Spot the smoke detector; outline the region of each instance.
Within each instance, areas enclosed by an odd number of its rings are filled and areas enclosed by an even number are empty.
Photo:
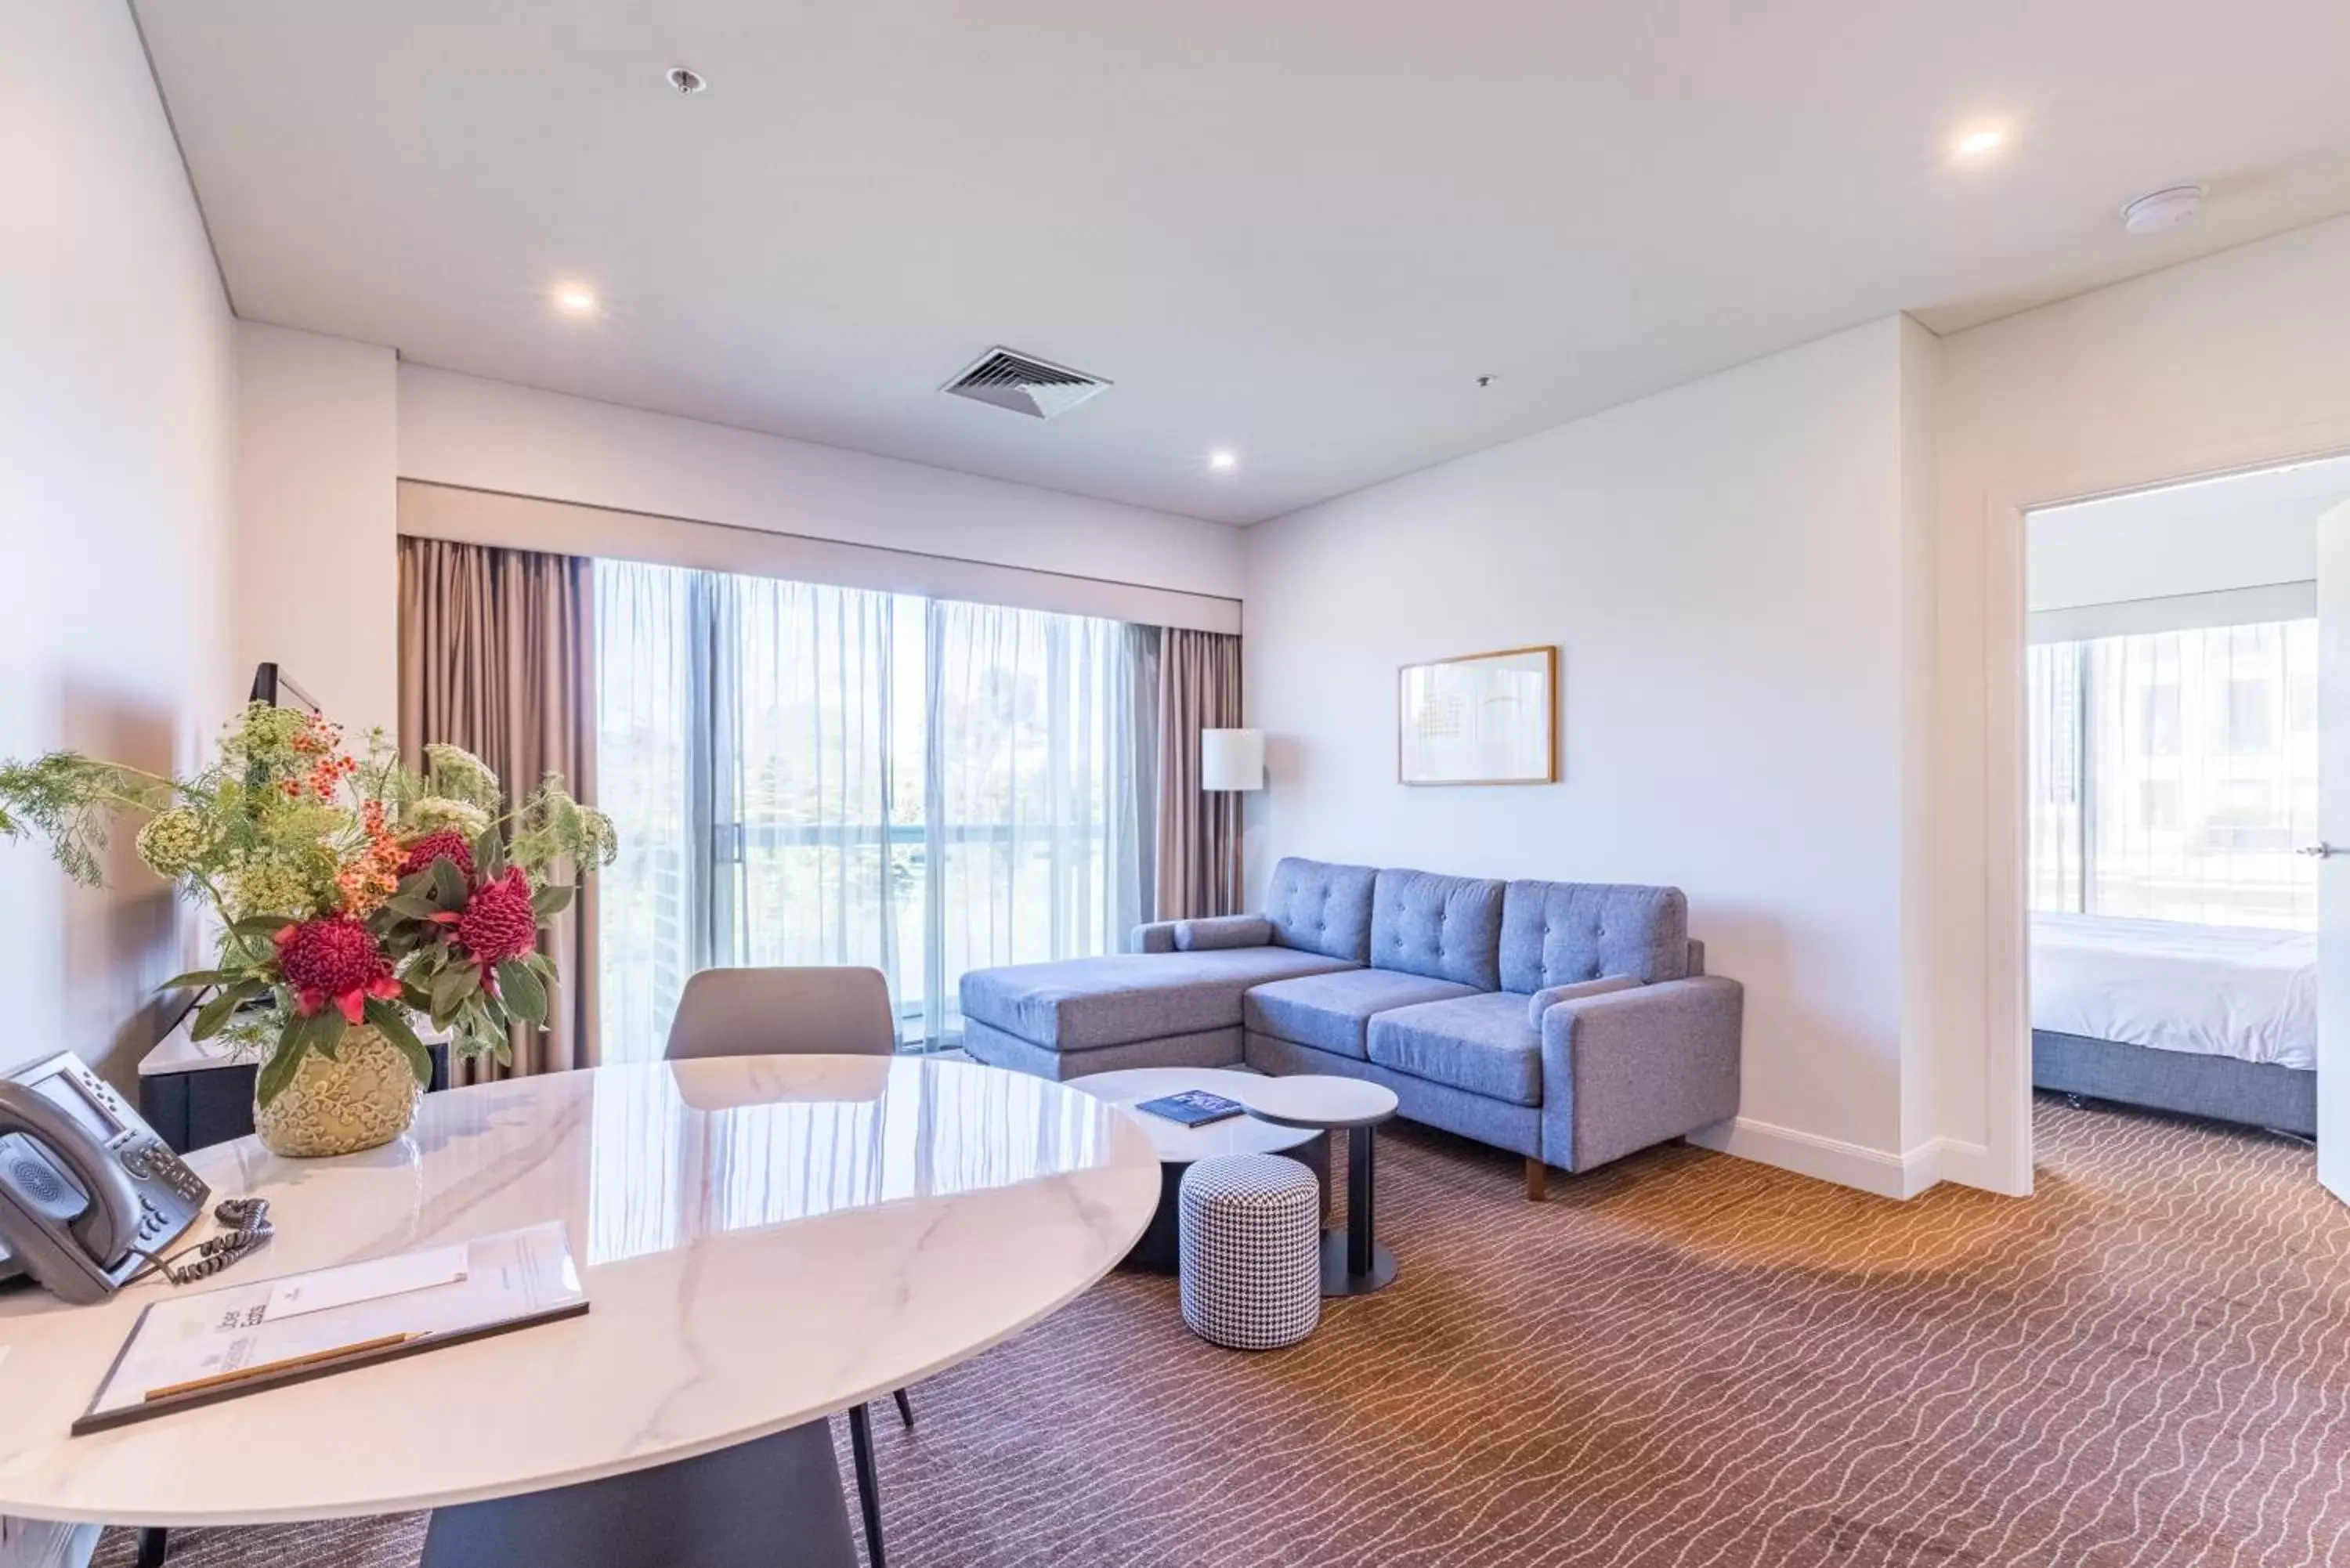
[[[941,389],[945,392],[1040,419],[1050,419],[1094,397],[1112,385],[1107,380],[997,346]]]
[[[2175,227],[2193,218],[2200,210],[2208,190],[2202,184],[2184,184],[2154,191],[2126,204],[2119,213],[2127,232],[2137,234],[2152,234]]]

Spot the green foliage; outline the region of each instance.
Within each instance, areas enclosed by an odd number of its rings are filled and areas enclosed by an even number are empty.
[[[102,885],[99,857],[107,846],[109,823],[120,810],[151,812],[164,808],[172,797],[170,784],[132,770],[90,759],[76,751],[50,753],[30,763],[0,764],[0,835],[17,839],[36,833],[47,840],[54,860],[76,881],[89,888]]]
[[[494,812],[503,797],[503,789],[494,773],[473,753],[452,744],[438,743],[425,746],[428,782],[436,794]]]
[[[497,965],[497,979],[500,996],[513,1013],[534,1026],[544,1028],[549,1014],[550,1000],[545,987],[535,971],[521,961],[510,961]]]

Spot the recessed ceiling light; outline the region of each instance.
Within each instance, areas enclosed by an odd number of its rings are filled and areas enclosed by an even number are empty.
[[[1983,157],[2002,146],[2007,139],[2005,130],[1994,128],[1982,128],[1960,135],[1953,144],[1953,153],[1961,159],[1974,159]]]
[[[554,302],[559,309],[568,314],[582,316],[593,314],[598,306],[598,298],[592,291],[577,286],[566,286],[557,288],[553,296]]]
[[[697,93],[705,89],[708,84],[706,78],[697,72],[683,67],[674,67],[666,71],[666,79],[673,89],[683,96]]]
[[[1228,472],[1236,469],[1238,460],[1236,454],[1231,451],[1220,449],[1210,453],[1208,462],[1211,469],[1220,472]]]

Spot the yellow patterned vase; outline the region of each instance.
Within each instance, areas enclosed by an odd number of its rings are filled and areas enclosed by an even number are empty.
[[[372,1026],[346,1029],[331,1061],[315,1050],[306,1054],[291,1083],[267,1106],[255,1102],[255,1126],[261,1141],[273,1154],[291,1158],[321,1158],[354,1153],[387,1144],[409,1130],[423,1091],[404,1054]]]

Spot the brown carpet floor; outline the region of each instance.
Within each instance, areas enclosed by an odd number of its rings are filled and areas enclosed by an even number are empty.
[[[1660,1148],[1524,1202],[1514,1159],[1408,1127],[1385,1136],[1381,1221],[1405,1272],[1383,1295],[1334,1304],[1305,1345],[1253,1356],[1212,1349],[1181,1327],[1171,1280],[1118,1275],[1024,1337],[919,1387],[914,1432],[877,1409],[892,1561],[899,1566],[1580,1563],[1621,1568],[1820,1564],[2290,1568],[2350,1563],[2350,1215],[2315,1187],[2311,1152],[2282,1138],[2043,1100],[2038,1108],[2039,1197],[2020,1202],[1950,1188],[1897,1205],[1689,1147]],[[414,1519],[183,1534],[171,1559],[185,1568],[412,1564],[422,1526]],[[130,1538],[113,1532],[99,1562],[124,1568]]]

